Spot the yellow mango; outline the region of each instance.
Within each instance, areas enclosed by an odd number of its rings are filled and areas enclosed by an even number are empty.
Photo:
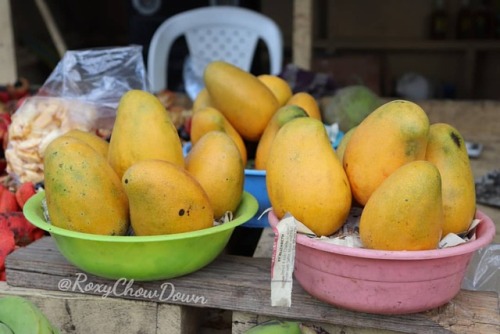
[[[475,181],[464,139],[457,129],[449,124],[443,123],[435,123],[430,126],[429,136],[425,159],[436,165],[440,172],[442,181],[442,190],[444,215],[443,236],[449,233],[454,233],[458,234],[466,231],[475,216],[476,210]]]
[[[185,159],[186,169],[201,185],[207,194],[214,212],[215,219],[219,219],[228,211],[235,212],[240,202],[243,193],[244,175],[244,165],[237,147],[231,137],[224,132],[216,131],[210,131],[201,137],[191,149]]]
[[[109,146],[109,143],[105,140],[97,135],[97,134],[77,129],[72,129],[63,135],[76,138],[81,140],[85,142],[97,151],[104,157],[107,158]]]
[[[442,233],[443,211],[442,203],[441,178],[438,168],[426,160],[420,160],[407,163],[394,171],[374,192],[364,207],[361,215],[359,228],[360,237],[364,247],[372,249],[398,251],[404,251],[437,249]]]
[[[122,183],[129,199],[131,225],[135,235],[159,235],[195,231],[213,226],[214,215],[208,196],[196,179],[187,172],[184,168],[164,160],[155,160],[140,160],[129,167],[122,177]]]
[[[255,169],[261,170],[265,170],[272,142],[279,129],[287,122],[298,117],[309,117],[305,110],[298,106],[291,105],[289,106],[284,106],[278,109],[273,116],[266,127],[258,143],[255,154]]]
[[[344,224],[350,210],[352,197],[348,180],[340,162],[333,149],[323,123],[316,119],[309,117],[298,117],[284,124],[278,132],[272,144],[266,167],[266,184],[270,201],[274,211],[280,219],[288,212],[319,236],[327,236],[332,234]]]
[[[181,141],[176,128],[172,122],[168,113],[157,97],[150,93],[140,90],[130,90],[123,95],[118,105],[116,118],[110,141],[108,153],[108,161],[120,178],[127,169],[137,161],[149,159],[158,159],[168,161],[180,166],[184,166],[184,159]]]
[[[337,147],[336,152],[338,157],[341,162],[343,162],[343,158],[345,150],[346,147],[353,133],[357,127],[356,125],[355,127],[354,127],[347,131],[341,139]]]
[[[51,222],[55,226],[70,230],[87,233],[106,235],[126,235],[129,225],[128,199],[118,176],[108,163],[107,159],[86,143],[79,139],[63,135],[53,140],[47,147],[44,153],[44,182],[47,206]]]
[[[269,88],[276,98],[278,102],[279,106],[284,106],[293,94],[292,90],[290,86],[287,81],[280,77],[276,75],[265,74],[261,74],[256,77],[265,84]]]
[[[250,141],[258,141],[270,119],[279,106],[278,102],[274,95],[268,87],[254,75],[231,64],[221,61],[215,61],[208,64],[204,73],[204,82],[209,94],[214,107],[218,109],[228,120],[242,137],[244,139]]]
[[[212,106],[212,105],[208,91],[205,86],[198,94],[193,102],[192,110],[195,112],[198,110],[203,108]]]
[[[321,121],[322,119],[320,108],[318,103],[314,97],[310,94],[306,92],[298,92],[293,94],[286,103],[286,105],[295,105],[299,106],[305,110],[310,117],[317,119]]]
[[[229,135],[237,146],[244,164],[245,166],[247,162],[247,149],[244,141],[241,136],[221,112],[213,107],[205,107],[197,110],[192,116],[190,137],[192,145],[195,145],[202,136],[211,131],[222,131]]]
[[[408,162],[424,159],[429,131],[429,118],[422,108],[415,103],[404,100],[394,100],[384,104],[372,112],[360,123],[347,144],[343,157],[343,165],[348,177],[353,195],[359,204],[365,205],[371,195],[383,181],[395,170]]]

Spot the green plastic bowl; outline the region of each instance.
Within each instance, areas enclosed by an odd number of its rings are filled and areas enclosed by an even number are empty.
[[[258,209],[257,201],[251,194],[244,192],[241,202],[232,221],[220,225],[197,231],[167,235],[147,236],[113,236],[99,235],[77,232],[53,226],[44,219],[42,204],[46,192],[42,191],[31,197],[23,208],[24,215],[34,225],[50,233],[63,256],[71,263],[85,272],[98,276],[111,279],[133,279],[139,281],[147,281],[165,279],[182,276],[197,271],[211,262],[222,252],[236,227],[244,223],[253,217]]]

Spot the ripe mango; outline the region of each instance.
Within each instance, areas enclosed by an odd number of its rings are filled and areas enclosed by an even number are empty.
[[[276,75],[265,74],[261,74],[256,77],[265,84],[269,88],[276,98],[278,102],[279,106],[284,106],[293,94],[292,90],[290,86],[287,81],[280,77]]]
[[[108,161],[120,178],[129,167],[137,161],[149,159],[158,159],[168,161],[180,166],[184,166],[184,159],[181,141],[176,128],[167,111],[156,96],[148,92],[140,90],[130,90],[123,95],[118,105],[116,118],[110,141],[108,153]]]
[[[250,141],[258,141],[271,117],[278,108],[279,104],[273,93],[265,84],[252,74],[224,61],[215,61],[208,64],[204,72],[204,82],[214,107],[222,113],[234,127],[243,139]]]
[[[309,117],[305,110],[298,106],[294,105],[289,106],[284,106],[278,109],[273,116],[266,127],[258,143],[255,154],[255,169],[261,170],[265,170],[272,142],[279,129],[287,122],[298,117]]]
[[[365,205],[371,195],[384,180],[397,169],[408,162],[424,159],[429,131],[429,118],[422,108],[415,103],[404,100],[394,100],[384,104],[372,112],[358,125],[356,130],[352,135],[345,149],[343,160],[343,165],[349,180],[354,198],[360,205]]]
[[[44,182],[47,206],[51,222],[55,226],[70,230],[86,233],[108,235],[126,235],[129,225],[128,199],[118,176],[108,163],[107,159],[86,143],[79,139],[63,135],[53,140],[47,147],[44,153]]]
[[[107,141],[97,135],[97,134],[77,129],[72,129],[63,135],[76,138],[81,140],[87,143],[107,159],[109,144]]]
[[[165,160],[152,159],[136,161],[124,174],[121,181],[129,200],[131,225],[135,235],[159,235],[177,233],[199,230],[213,226],[214,213],[207,195],[198,181],[183,168]]]
[[[290,97],[286,104],[287,105],[295,105],[300,107],[304,109],[310,117],[317,119],[321,121],[322,117],[320,109],[318,103],[314,97],[310,94],[306,92],[297,92]]]
[[[244,165],[246,166],[247,162],[247,149],[244,141],[241,136],[222,113],[218,110],[212,107],[205,107],[199,109],[193,114],[191,124],[191,133],[190,137],[192,145],[196,144],[202,136],[211,131],[220,131],[224,132],[232,138],[240,153]]]
[[[440,173],[436,166],[426,160],[420,160],[407,163],[391,173],[374,192],[366,204],[361,215],[359,228],[360,236],[363,246],[370,249],[385,250],[422,250],[437,249],[442,233],[443,211]]]
[[[214,214],[216,221],[229,211],[234,213],[241,201],[243,192],[244,176],[244,165],[237,147],[231,137],[224,132],[216,131],[210,131],[201,137],[191,149],[185,159],[186,169],[201,185],[209,197],[211,205],[214,210]]]
[[[343,158],[345,151],[345,149],[353,133],[357,127],[358,126],[355,126],[348,130],[341,139],[337,147],[336,152],[338,157],[341,162],[343,162]]]
[[[449,233],[454,233],[458,234],[466,231],[475,216],[476,210],[475,182],[464,139],[457,129],[449,124],[443,123],[435,123],[430,126],[428,144],[425,159],[436,165],[440,172],[442,180],[442,190],[444,215],[443,236]]]
[[[198,94],[193,102],[192,110],[195,112],[201,108],[210,107],[212,104],[210,100],[210,97],[208,93],[208,90],[204,86]]]
[[[310,117],[298,117],[284,124],[278,132],[272,144],[266,168],[266,184],[270,201],[274,211],[280,219],[288,212],[319,236],[327,236],[332,234],[344,224],[350,210],[352,197],[348,180],[343,168],[332,147],[325,128],[322,122]]]

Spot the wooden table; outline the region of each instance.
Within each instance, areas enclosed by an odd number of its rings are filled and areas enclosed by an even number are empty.
[[[14,42],[14,33],[12,28],[10,0],[0,0],[0,64],[3,64],[0,67],[0,85],[3,85],[15,82],[17,79],[17,72]]]
[[[408,315],[386,316],[347,311],[318,301],[303,290],[297,283],[293,286],[292,307],[271,307],[270,302],[270,258],[262,258],[221,255],[211,264],[199,271],[181,278],[150,282],[131,282],[130,291],[162,292],[162,284],[166,284],[184,297],[192,296],[189,301],[170,299],[161,296],[145,297],[145,293],[137,296],[123,295],[123,285],[119,286],[116,293],[104,298],[103,287],[113,287],[116,282],[84,273],[66,261],[57,249],[51,237],[46,237],[12,253],[7,259],[7,284],[0,285],[0,295],[22,295],[33,300],[46,314],[53,323],[61,328],[63,333],[116,333],[129,332],[154,333],[200,333],[198,325],[208,310],[226,311],[230,313],[231,333],[242,333],[255,324],[274,318],[291,319],[318,325],[331,332],[356,330],[363,333],[498,333],[500,329],[499,298],[495,292],[480,292],[462,291],[449,303],[431,311]],[[85,292],[91,283],[94,288]]]

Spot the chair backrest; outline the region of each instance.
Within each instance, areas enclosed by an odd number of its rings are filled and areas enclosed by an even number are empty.
[[[266,16],[252,10],[234,6],[210,6],[189,10],[175,15],[169,18],[158,27],[152,38],[148,52],[148,77],[151,91],[156,92],[167,88],[168,78],[168,62],[170,50],[174,42],[181,36],[185,37],[194,72],[201,78],[205,67],[210,62],[216,60],[226,61],[245,70],[249,71],[254,57],[259,39],[263,41],[267,48],[269,56],[270,74],[279,74],[282,68],[283,54],[283,40],[281,30],[273,20]]]

